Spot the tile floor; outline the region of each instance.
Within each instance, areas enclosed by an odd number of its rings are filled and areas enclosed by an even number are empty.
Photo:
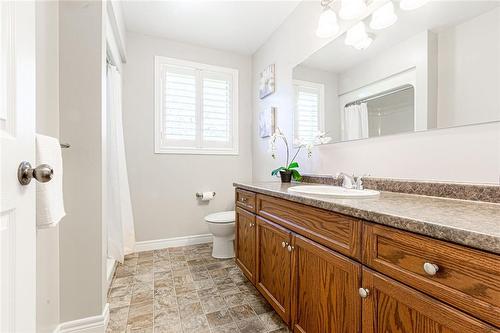
[[[197,245],[136,253],[126,256],[124,264],[117,267],[108,296],[110,307],[110,318],[107,333],[129,332],[182,333],[226,333],[256,333],[265,332],[282,333],[289,332],[280,318],[266,301],[240,271],[233,259],[225,260],[211,258],[211,244]]]

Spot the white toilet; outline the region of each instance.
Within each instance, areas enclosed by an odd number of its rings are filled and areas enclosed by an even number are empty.
[[[209,230],[213,235],[213,248],[212,255],[214,258],[223,259],[232,258],[235,256],[234,251],[235,211],[227,211],[211,214],[205,217],[205,221],[207,222]]]

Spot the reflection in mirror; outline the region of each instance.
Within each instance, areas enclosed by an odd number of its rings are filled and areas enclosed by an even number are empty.
[[[500,121],[500,1],[431,1],[421,8],[411,11],[396,10],[397,20],[395,24],[383,30],[369,30],[369,18],[365,19],[368,34],[374,41],[362,51],[346,44],[345,34],[338,37],[294,68],[293,79],[295,97],[294,124],[294,137],[307,141],[319,131],[324,131],[336,142],[362,139],[408,132]]]

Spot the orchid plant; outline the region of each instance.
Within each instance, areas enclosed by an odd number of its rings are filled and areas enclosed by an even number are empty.
[[[276,130],[271,137],[269,144],[269,149],[271,153],[272,158],[276,160],[276,144],[279,138],[284,142],[286,149],[286,162],[285,166],[281,166],[270,173],[274,176],[277,176],[278,173],[282,174],[285,173],[291,173],[291,175],[295,181],[299,181],[303,178],[298,170],[299,164],[295,160],[300,152],[303,148],[307,150],[307,155],[309,159],[312,155],[312,150],[315,145],[321,144],[325,144],[331,141],[331,138],[326,136],[326,132],[320,132],[315,136],[313,141],[309,141],[307,142],[303,140],[297,139],[294,140],[294,143],[297,149],[290,161],[290,149],[287,138],[280,129],[276,127]]]

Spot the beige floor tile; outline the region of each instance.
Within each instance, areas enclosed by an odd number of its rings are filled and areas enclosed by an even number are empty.
[[[108,297],[114,297],[128,295],[132,293],[133,289],[133,285],[126,285],[122,286],[112,286],[112,287],[109,292]]]
[[[227,305],[221,296],[209,296],[207,297],[203,297],[200,302],[201,302],[204,313],[209,313],[221,310],[227,308]]]
[[[256,313],[258,315],[269,312],[274,311],[270,304],[263,298],[253,302],[249,303],[249,304]]]
[[[153,333],[153,327],[134,327],[131,326],[127,327],[127,333]]]
[[[204,315],[199,315],[201,316],[196,316],[185,319],[187,320],[182,320],[182,323],[183,333],[208,333],[211,331],[210,330],[207,319]]]
[[[127,308],[130,304],[132,295],[129,293],[124,295],[112,297],[108,297],[108,301],[110,309],[125,307],[126,306]]]
[[[227,309],[226,309],[206,314],[207,319],[210,327],[214,327],[223,326],[230,324],[234,322],[232,317]]]
[[[259,319],[263,322],[266,328],[266,330],[270,331],[285,327],[286,327],[286,324],[284,323],[279,315],[273,311],[274,312],[270,312],[259,315]]]
[[[229,307],[233,307],[235,306],[242,305],[246,302],[244,293],[243,293],[237,289],[232,291],[234,292],[222,296],[224,300]]]
[[[110,306],[110,318],[106,333],[192,333],[254,333],[265,332],[284,333],[288,331],[279,317],[267,302],[246,278],[232,260],[219,260],[211,257],[212,248],[210,244],[197,245],[136,253],[127,255],[123,265],[118,264],[108,295]]]
[[[178,323],[166,325],[161,324],[157,325],[154,326],[154,333],[182,333],[182,329],[180,321]]]
[[[182,320],[195,316],[203,315],[204,313],[200,302],[195,302],[197,303],[193,303],[181,304],[179,306],[179,311],[181,319]]]
[[[200,299],[197,293],[193,291],[194,292],[188,292],[177,296],[177,301],[179,305],[179,306],[185,304],[197,302],[199,302]]]
[[[236,323],[241,333],[261,333],[266,332],[266,328],[264,324],[258,317],[254,317],[254,318],[246,320],[243,320]]]
[[[233,323],[228,325],[216,327],[211,328],[211,332],[214,333],[238,333],[240,332],[238,327],[237,327],[236,323]]]
[[[239,321],[244,320],[257,318],[256,314],[250,306],[246,304],[242,305],[241,305],[229,308],[229,310],[235,321]]]

